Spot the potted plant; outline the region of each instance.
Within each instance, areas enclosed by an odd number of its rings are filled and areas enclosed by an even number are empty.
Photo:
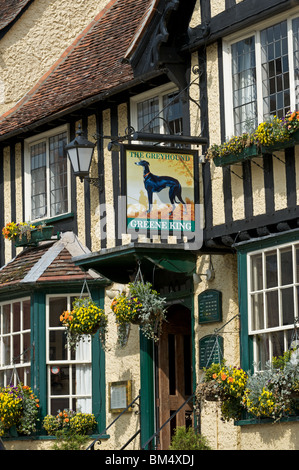
[[[29,435],[35,432],[38,419],[39,405],[39,401],[33,393],[31,388],[28,386],[24,386],[21,382],[16,386],[9,385],[0,389],[0,437],[9,431],[13,434]]]
[[[60,315],[60,320],[66,329],[68,344],[71,349],[75,349],[81,340],[90,340],[91,336],[99,332],[99,336],[103,346],[105,346],[105,342],[108,325],[108,318],[104,311],[94,303],[90,297],[81,297],[74,300],[71,311],[65,311]]]
[[[159,293],[152,288],[152,284],[148,282],[136,281],[138,282],[128,284],[128,295],[121,294],[112,301],[111,308],[115,315],[116,322],[118,326],[119,342],[122,346],[124,342],[124,336],[126,332],[126,327],[132,323],[139,325],[141,330],[146,337],[155,341],[158,341],[161,331],[162,324],[165,319],[165,307],[166,303],[165,299],[161,297]]]

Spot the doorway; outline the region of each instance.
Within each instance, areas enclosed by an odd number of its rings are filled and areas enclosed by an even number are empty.
[[[163,325],[163,330],[156,351],[156,399],[157,421],[157,429],[159,429],[184,402],[192,393],[192,351],[191,328],[191,313],[189,309],[180,304],[168,307],[167,320]],[[193,425],[193,420],[192,403],[188,403],[164,426],[160,433],[158,440],[158,450],[168,450],[174,430],[178,426],[184,426],[188,427]]]

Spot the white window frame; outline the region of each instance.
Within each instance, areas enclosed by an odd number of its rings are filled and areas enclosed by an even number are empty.
[[[284,332],[284,351],[288,350],[290,345],[288,344],[287,333],[294,329],[294,323],[283,326],[282,299],[282,290],[293,288],[294,320],[298,317],[299,278],[297,274],[296,255],[296,246],[299,251],[299,241],[294,241],[279,245],[275,245],[270,247],[253,251],[247,254],[247,283],[248,287],[247,292],[248,318],[248,335],[253,338],[253,363],[255,369],[259,370],[258,355],[258,344],[257,346],[258,335],[279,332]],[[293,272],[292,271],[293,283],[285,285],[281,283],[281,262],[279,253],[287,248],[291,248],[292,252],[292,256]],[[278,316],[280,325],[275,327],[267,327],[267,305],[266,294],[272,291],[278,291]],[[265,261],[266,253],[276,251],[277,261],[277,286],[267,288],[265,284],[266,276],[266,266]],[[259,294],[263,296],[263,314],[264,328],[260,329],[254,329],[252,321],[253,316],[252,301],[251,303],[252,296]],[[253,290],[252,286],[251,265],[251,258],[257,255],[262,255],[262,280],[263,284],[262,289],[257,290]],[[269,361],[273,356],[273,346],[271,338],[269,340]]]
[[[73,399],[87,398],[92,400],[92,383],[90,383],[90,394],[78,394],[73,388],[73,380],[69,380],[69,394],[63,394],[59,395],[51,394],[51,368],[55,366],[64,366],[69,367],[69,379],[71,376],[71,374],[75,374],[75,367],[78,365],[90,365],[91,373],[92,378],[92,360],[91,341],[86,340],[84,344],[89,348],[89,357],[86,359],[80,360],[72,358],[73,354],[68,346],[67,349],[67,360],[50,360],[50,335],[51,331],[59,331],[64,332],[65,328],[63,325],[50,327],[50,299],[57,298],[67,299],[67,309],[69,312],[72,308],[71,300],[77,297],[79,298],[81,294],[67,293],[65,294],[52,294],[46,296],[46,356],[47,378],[47,403],[48,411],[50,414],[51,406],[51,400],[56,398],[68,399],[69,404],[68,409],[73,409],[72,404]],[[92,413],[91,408],[88,412]]]
[[[29,138],[24,141],[24,172],[25,194],[25,220],[30,222],[46,220],[56,217],[57,216],[50,216],[50,188],[49,181],[50,177],[49,172],[49,138],[65,132],[67,133],[67,141],[70,142],[70,133],[68,125],[63,125],[51,130]],[[32,220],[31,215],[31,174],[30,151],[30,147],[42,142],[46,142],[47,167],[46,171],[47,191],[47,213],[44,217]],[[67,159],[67,171],[68,207],[65,215],[71,211],[71,167],[68,157]],[[30,190],[26,190],[26,188],[30,188]]]
[[[256,84],[262,84],[261,59],[261,49],[260,32],[264,29],[281,22],[287,20],[288,36],[288,47],[290,91],[290,109],[295,110],[295,93],[294,72],[293,49],[292,20],[299,16],[299,7],[281,14],[270,18],[254,26],[242,30],[242,34],[239,32],[226,37],[223,42],[223,61],[224,83],[224,96],[226,135],[226,139],[231,138],[234,134],[233,95],[232,72],[232,66],[231,45],[250,37],[255,36],[256,76]],[[263,107],[262,86],[258,85],[256,90],[257,92],[257,118],[259,123],[264,122],[263,113]]]
[[[24,369],[24,378],[20,381],[25,385],[30,385],[29,380],[27,380],[27,375],[25,372],[25,368],[30,370],[31,364],[30,360],[24,361],[24,353],[29,349],[24,347],[24,334],[32,333],[30,327],[26,329],[24,327],[23,306],[24,302],[29,302],[30,307],[30,297],[24,297],[26,298],[21,298],[10,301],[4,301],[0,303],[0,345],[1,349],[0,360],[0,373],[4,372],[4,386],[9,385],[11,379],[16,386],[20,378],[19,369]],[[3,333],[3,305],[10,305],[10,325],[11,331],[8,333]],[[20,302],[20,329],[14,332],[13,319],[13,310],[12,305]],[[8,338],[10,343],[10,364],[4,364],[1,362],[4,355],[4,338]],[[13,340],[14,336],[20,336],[20,355],[18,358],[14,358],[13,353]],[[29,326],[30,324],[30,309],[29,311]],[[29,359],[31,355],[29,351],[28,355]],[[31,348],[31,341],[29,341],[30,346]]]
[[[138,121],[137,104],[157,96],[159,99],[159,112],[160,112],[159,116],[163,117],[162,113],[163,105],[163,95],[174,92],[179,91],[177,86],[171,82],[139,94],[135,96],[130,98],[130,111],[131,123],[135,131],[141,131],[141,129],[138,129]],[[160,133],[163,134],[165,133],[164,125],[163,124],[163,119],[159,119],[160,127]]]

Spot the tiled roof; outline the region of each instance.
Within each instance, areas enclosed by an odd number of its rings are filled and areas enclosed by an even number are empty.
[[[0,18],[0,31],[1,31],[10,24],[11,24],[27,5],[27,4],[31,3],[32,0],[0,0],[0,9],[1,13]]]
[[[26,248],[0,270],[0,290],[11,286],[31,284],[34,283],[40,284],[46,282],[59,282],[92,280],[101,277],[92,271],[86,273],[78,266],[76,266],[72,260],[73,256],[86,253],[88,250],[81,245],[76,236],[72,232],[68,232],[62,235],[61,240],[41,243],[39,246]]]
[[[130,65],[121,62],[149,5],[153,0],[111,0],[105,7],[52,67],[39,81],[31,91],[9,111],[0,117],[0,136],[15,133],[19,129],[66,109],[91,97],[108,91],[133,79],[133,72]]]

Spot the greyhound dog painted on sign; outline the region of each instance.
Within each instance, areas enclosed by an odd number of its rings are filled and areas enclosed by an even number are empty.
[[[186,204],[182,197],[182,188],[180,182],[176,179],[172,177],[168,176],[159,176],[151,173],[149,166],[149,162],[144,160],[139,160],[141,161],[135,162],[135,164],[143,167],[143,180],[145,189],[147,193],[148,199],[148,205],[147,214],[152,210],[153,200],[153,193],[158,193],[165,188],[169,188],[169,200],[172,205],[172,209],[169,215],[173,215],[172,214],[175,208],[175,203],[182,203],[184,206],[184,210],[186,214],[187,210]]]

